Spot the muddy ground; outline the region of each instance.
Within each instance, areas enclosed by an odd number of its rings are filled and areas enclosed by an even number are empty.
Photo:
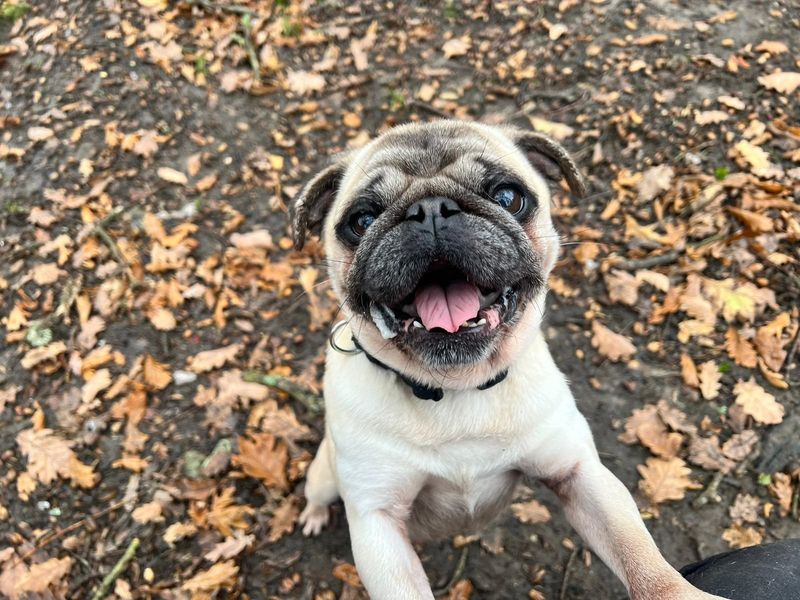
[[[736,95],[764,120],[783,117],[798,126],[798,94],[779,96],[759,85],[757,54],[746,49],[765,40],[783,40],[791,51],[770,58],[770,65],[796,71],[800,40],[800,12],[793,2],[730,1],[695,3],[660,0],[561,3],[554,2],[308,3],[286,13],[309,30],[325,31],[326,42],[275,45],[286,69],[309,71],[329,44],[341,48],[340,59],[325,73],[325,86],[305,95],[284,89],[276,74],[265,73],[262,90],[223,92],[218,75],[210,73],[206,87],[148,59],[143,32],[128,45],[122,21],[142,31],[159,17],[134,2],[34,0],[23,27],[8,21],[0,26],[0,36],[27,38],[28,49],[4,57],[0,73],[1,117],[19,117],[0,128],[3,145],[28,148],[23,156],[0,158],[0,275],[1,313],[7,317],[21,290],[41,300],[52,288],[55,300],[69,277],[83,270],[83,286],[95,290],[102,278],[67,261],[65,276],[49,286],[16,285],[37,262],[36,247],[45,238],[29,218],[32,206],[48,207],[43,190],[57,188],[84,194],[102,177],[109,177],[105,191],[124,216],[108,226],[115,238],[140,229],[143,212],[159,214],[170,227],[188,220],[197,225],[195,264],[222,252],[229,243],[223,225],[232,209],[243,215],[243,231],[268,229],[276,243],[272,256],[297,268],[325,264],[317,253],[294,259],[277,244],[288,232],[284,206],[301,183],[353,140],[396,123],[448,116],[528,124],[530,114],[574,128],[565,142],[588,175],[593,195],[560,222],[567,248],[556,273],[578,292],[572,297],[550,294],[546,327],[552,350],[590,423],[605,464],[634,492],[647,449],[618,442],[623,420],[644,404],[666,398],[698,424],[704,416],[719,419],[718,405],[700,399],[681,382],[675,319],[637,339],[638,368],[602,359],[591,345],[587,309],[599,301],[609,329],[628,333],[642,313],[609,301],[600,275],[586,271],[572,254],[580,226],[605,234],[603,252],[627,255],[618,235],[624,224],[600,219],[619,171],[640,172],[657,163],[712,173],[720,167],[738,170],[723,131],[694,123],[691,110],[715,105],[718,95]],[[28,345],[0,340],[0,388],[19,386],[20,392],[2,411],[0,503],[9,513],[0,523],[1,545],[30,551],[44,531],[57,531],[121,500],[132,473],[111,466],[122,454],[124,428],[108,414],[111,401],[71,420],[59,410],[66,390],[80,384],[63,363],[45,373],[18,365]],[[101,337],[130,362],[147,352],[174,370],[184,369],[189,355],[241,341],[247,348],[237,364],[266,369],[285,364],[318,380],[325,329],[311,330],[307,297],[296,284],[289,293],[240,287],[242,306],[230,308],[225,326],[201,325],[213,312],[200,302],[182,312],[179,329],[163,332],[152,327],[140,305],[115,310]],[[480,542],[470,543],[465,566],[457,575],[472,582],[474,598],[522,598],[535,588],[548,599],[624,598],[624,589],[567,524],[552,493],[536,485],[533,493],[554,515],[548,523],[525,525],[508,512]],[[32,560],[68,555],[75,563],[56,597],[87,597],[136,535],[143,543],[126,575],[134,597],[179,597],[176,587],[205,565],[201,557],[215,541],[209,532],[169,547],[162,538],[166,525],[186,518],[187,504],[175,500],[165,511],[165,522],[139,524],[124,509],[88,522],[67,549],[57,540],[41,548]],[[343,590],[331,571],[339,562],[352,562],[343,507],[335,505],[332,525],[317,539],[305,539],[297,530],[270,544],[265,537],[277,497],[256,479],[221,473],[218,484],[235,484],[237,501],[256,507],[250,530],[257,542],[236,558],[239,571],[231,598],[312,598],[326,589]],[[221,438],[234,438],[245,431],[247,410],[240,405],[224,423],[210,426],[195,399],[199,380],[151,394],[140,429],[149,436],[142,454],[150,462],[140,476],[137,505],[184,478],[186,451],[210,454]],[[692,507],[701,489],[660,507],[660,516],[646,522],[667,559],[677,567],[730,548],[721,535],[731,524],[728,508],[740,491],[770,498],[758,481],[757,456],[746,467],[721,479],[719,502]],[[75,450],[101,476],[95,487],[77,490],[64,481],[39,486],[26,502],[17,496],[16,477],[27,468],[14,437],[30,425],[40,407],[48,426],[69,439],[84,439],[89,417],[102,425],[98,434]],[[186,55],[207,32],[191,29],[198,18],[228,20],[223,3],[173,3],[175,36]],[[104,125],[115,120],[120,131],[154,130],[167,138],[152,159],[108,147]],[[434,588],[446,586],[461,553],[449,540],[419,550]],[[203,151],[201,174],[215,173],[218,181],[207,192],[167,182],[156,173],[161,165],[185,171],[188,158]],[[349,58],[351,40],[362,39],[375,21],[379,32],[366,69],[358,70]],[[47,236],[76,235],[82,227],[80,210],[63,210]],[[797,520],[770,518],[763,541],[800,535]],[[500,73],[497,67],[520,48],[527,51],[523,63],[506,69],[536,68],[534,77],[517,79]],[[470,39],[468,54],[446,58],[441,49],[447,38]],[[31,144],[25,130],[38,122],[55,130],[55,139]],[[772,391],[791,416],[799,408],[796,387]],[[775,278],[778,305],[789,311],[798,291]],[[318,434],[323,418],[282,398]],[[53,325],[55,338],[74,340],[76,323]],[[53,21],[59,27],[49,38],[33,43],[30,35]],[[70,131],[90,118],[101,121],[71,143]],[[249,365],[250,351],[265,339],[268,357]],[[746,55],[750,67],[730,72],[728,56]],[[714,474],[695,466],[692,475],[702,489]],[[263,1],[271,21],[287,24],[278,7]],[[269,154],[285,157],[281,170],[262,167]],[[636,45],[633,40],[658,32],[668,41]],[[644,345],[653,338],[665,341],[661,352],[645,352]],[[82,160],[90,160],[94,171],[87,177],[78,171]],[[79,61],[93,56],[102,67],[89,70]],[[714,267],[719,279],[736,274],[724,265]],[[695,348],[698,362],[719,349]],[[563,24],[567,32],[553,40],[552,23]],[[789,364],[786,379],[800,379],[800,370]],[[419,91],[428,84],[437,88],[434,100]],[[763,447],[775,429],[759,428]],[[357,126],[342,121],[349,112],[360,117]],[[301,480],[290,491],[302,498]],[[313,454],[314,442],[302,442],[302,447]],[[338,38],[332,27],[351,29]],[[787,458],[774,471],[791,467]],[[246,58],[236,66],[247,74]]]

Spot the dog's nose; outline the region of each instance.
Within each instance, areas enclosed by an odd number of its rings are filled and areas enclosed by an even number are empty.
[[[441,197],[435,197],[433,198],[427,198],[417,201],[408,208],[406,214],[406,220],[418,223],[421,228],[429,230],[435,233],[437,229],[441,229],[444,225],[441,221],[449,218],[462,212],[458,204],[452,199]]]

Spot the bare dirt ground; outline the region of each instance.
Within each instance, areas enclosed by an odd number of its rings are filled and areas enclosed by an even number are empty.
[[[118,598],[364,598],[354,572],[343,506],[334,506],[332,526],[316,539],[304,539],[294,526],[302,501],[302,478],[323,427],[317,399],[327,329],[336,312],[318,242],[299,254],[290,250],[285,207],[298,187],[332,155],[398,123],[444,117],[514,122],[556,136],[576,155],[591,183],[591,197],[578,203],[559,192],[555,209],[566,247],[551,285],[546,328],[554,355],[569,378],[607,465],[634,491],[648,526],[669,561],[679,566],[727,549],[799,535],[800,397],[797,392],[800,277],[800,11],[794,2],[603,1],[374,3],[168,0],[29,1],[29,9],[5,0],[0,25],[0,313],[0,596],[14,598],[89,598],[137,537],[141,544],[107,592]],[[551,493],[532,482],[502,519],[479,540],[448,540],[419,550],[433,586],[450,598],[624,598],[624,588],[570,529]],[[270,386],[244,381],[267,374]]]

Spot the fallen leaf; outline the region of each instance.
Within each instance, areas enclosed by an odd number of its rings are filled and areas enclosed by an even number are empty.
[[[776,401],[775,397],[767,392],[751,377],[747,382],[739,379],[733,391],[736,398],[735,403],[740,406],[747,415],[752,416],[758,423],[773,425],[782,422],[785,410],[783,406]]]
[[[551,519],[551,515],[547,507],[535,500],[531,500],[523,503],[515,503],[510,506],[515,516],[520,522],[528,524],[545,523]]]
[[[271,234],[266,229],[260,229],[243,234],[235,233],[230,236],[231,243],[238,249],[257,248],[271,249],[274,246]]]
[[[235,488],[231,486],[222,491],[219,495],[215,495],[212,501],[211,506],[208,512],[208,524],[217,529],[223,536],[228,537],[233,536],[233,529],[240,529],[245,530],[249,528],[249,524],[245,517],[254,513],[254,509],[248,506],[236,504],[233,495],[235,492]]]
[[[695,363],[691,357],[685,352],[681,354],[680,361],[682,379],[687,386],[694,388],[699,388],[700,384],[699,375]]]
[[[1,414],[6,405],[14,402],[17,394],[22,388],[19,386],[12,385],[7,387],[0,390],[0,412]]]
[[[638,202],[642,203],[649,202],[661,193],[670,189],[675,173],[674,169],[668,165],[661,165],[652,167],[645,171],[638,186]]]
[[[363,586],[355,566],[349,563],[340,563],[335,566],[332,572],[333,576],[346,584],[356,588],[362,588]]]
[[[96,371],[92,377],[83,385],[81,392],[81,402],[84,404],[89,404],[94,400],[99,392],[109,387],[113,381],[109,369],[101,369]]]
[[[555,41],[565,34],[568,30],[565,24],[557,23],[550,26],[548,30],[548,36],[550,40]]]
[[[469,50],[471,46],[471,40],[466,36],[459,38],[454,38],[447,41],[442,47],[445,58],[449,59],[452,58],[465,55]]]
[[[734,96],[724,95],[717,97],[717,99],[720,103],[729,108],[736,110],[745,110],[746,104],[742,100]]]
[[[707,438],[703,438],[699,436],[694,436],[691,440],[689,446],[689,460],[694,464],[709,470],[716,470],[726,474],[731,471],[735,463],[730,459],[724,456],[720,447],[718,436],[713,435]]]
[[[196,526],[192,523],[188,523],[176,522],[169,526],[163,534],[162,538],[169,546],[173,546],[177,542],[185,538],[194,536],[198,531]]]
[[[748,429],[732,436],[723,444],[722,449],[723,454],[729,458],[736,461],[742,461],[751,454],[759,440],[759,436],[754,430]]]
[[[149,354],[145,356],[142,367],[143,371],[143,379],[148,388],[152,390],[162,390],[168,386],[172,381],[172,377],[167,364],[160,363]]]
[[[22,454],[26,456],[28,462],[27,471],[41,483],[50,484],[60,476],[68,476],[70,460],[73,456],[72,447],[75,443],[59,438],[51,429],[42,429],[38,431],[27,429],[17,434],[16,440]]]
[[[45,594],[51,586],[62,581],[70,572],[72,565],[72,560],[69,556],[61,559],[53,558],[40,563],[33,564],[20,575],[14,585],[14,590],[17,594],[21,594],[26,597],[30,594]]]
[[[154,328],[160,331],[171,331],[177,326],[177,322],[172,312],[168,308],[160,307],[149,313],[148,317]]]
[[[793,494],[794,493],[791,476],[785,473],[780,472],[772,475],[772,480],[768,488],[771,494],[778,500],[778,504],[780,511],[780,516],[785,517],[790,513],[791,509]]]
[[[37,264],[32,270],[32,278],[37,285],[49,285],[56,282],[61,276],[65,274],[64,270],[59,269],[57,263],[48,263],[44,264]]]
[[[684,498],[686,490],[696,486],[689,477],[691,471],[681,458],[662,459],[658,458],[648,458],[645,465],[639,465],[637,468],[642,478],[639,483],[640,488],[653,505],[670,500],[679,500]]]
[[[451,588],[448,596],[448,600],[470,600],[473,590],[473,584],[467,579],[461,579]]]
[[[774,224],[772,219],[766,215],[730,206],[726,209],[746,226],[747,230],[755,234],[770,232],[774,231]]]
[[[268,487],[272,487],[282,490],[286,490],[288,486],[286,475],[286,467],[288,460],[287,444],[277,441],[273,435],[265,433],[250,433],[251,439],[244,437],[239,437],[239,453],[232,457],[233,464],[241,467],[245,474],[261,480]]]
[[[325,78],[320,74],[312,72],[300,70],[288,70],[286,77],[286,82],[288,90],[300,95],[307,95],[321,91],[325,88],[326,84]]]
[[[758,77],[759,83],[765,87],[779,92],[783,94],[792,94],[800,85],[800,72],[784,72],[780,71],[767,75]]]
[[[619,302],[631,306],[635,305],[638,299],[638,294],[639,282],[636,277],[625,271],[617,270],[612,270],[605,275],[605,282],[609,295],[609,299],[613,302]]]
[[[713,110],[709,111],[701,111],[695,113],[695,122],[700,125],[716,124],[728,120],[729,116],[725,111],[717,110]]]
[[[231,344],[231,345],[211,350],[203,351],[187,359],[188,370],[197,373],[201,373],[220,368],[234,359],[238,355],[242,348],[242,344]]]
[[[284,535],[291,534],[295,526],[299,512],[296,501],[294,496],[287,496],[274,511],[270,520],[270,530],[268,536],[269,543],[275,542],[282,538]]]
[[[255,542],[255,536],[251,534],[245,534],[240,530],[236,530],[232,537],[228,537],[222,542],[215,544],[213,548],[203,556],[205,559],[211,562],[217,562],[221,559],[230,559],[235,557],[248,548]]]
[[[574,134],[574,129],[566,124],[547,120],[543,118],[533,116],[529,118],[533,129],[557,140],[562,141],[566,139]]]
[[[757,365],[757,355],[754,346],[746,339],[741,335],[737,329],[730,327],[726,333],[726,349],[728,353],[735,362],[740,365],[747,368],[755,368]]]
[[[707,361],[701,365],[698,375],[700,384],[699,388],[703,397],[707,400],[711,400],[719,396],[720,382],[722,375],[714,361]]]
[[[758,545],[763,541],[763,534],[758,530],[752,527],[748,527],[737,524],[734,524],[723,532],[722,538],[729,543],[730,547],[735,548],[743,548]]]
[[[593,334],[591,342],[593,347],[597,348],[599,353],[614,362],[621,360],[626,360],[636,353],[636,348],[630,339],[612,331],[600,323],[596,319],[592,323],[592,328]]]
[[[742,140],[733,147],[751,167],[755,171],[766,169],[770,166],[769,154],[761,148],[746,140]]]
[[[788,47],[785,43],[778,41],[774,41],[764,40],[758,44],[755,48],[756,51],[761,52],[766,52],[775,55],[790,51]]]
[[[158,177],[167,182],[184,186],[188,184],[188,179],[185,174],[173,168],[167,167],[160,167],[157,171]]]
[[[759,521],[759,515],[760,501],[758,497],[748,494],[738,493],[733,503],[729,508],[729,515],[735,523],[739,524],[748,523],[755,523]]]
[[[223,588],[230,588],[234,586],[239,569],[233,560],[219,562],[215,564],[207,570],[199,572],[195,576],[183,583],[181,587],[182,590],[193,592],[211,592]]]
[[[38,126],[33,126],[28,128],[27,133],[28,138],[32,141],[35,142],[43,141],[52,138],[54,135],[54,131],[50,128]]]
[[[132,511],[131,516],[136,523],[145,524],[155,522],[163,522],[164,518],[162,514],[162,505],[157,501],[153,501],[138,507]]]

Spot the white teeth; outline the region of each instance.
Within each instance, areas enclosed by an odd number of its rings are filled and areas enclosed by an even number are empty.
[[[487,322],[486,318],[481,318],[481,319],[477,321],[476,326],[483,325],[485,325]]]
[[[423,328],[423,326],[419,321],[415,320],[412,322],[412,326],[416,328]]]

